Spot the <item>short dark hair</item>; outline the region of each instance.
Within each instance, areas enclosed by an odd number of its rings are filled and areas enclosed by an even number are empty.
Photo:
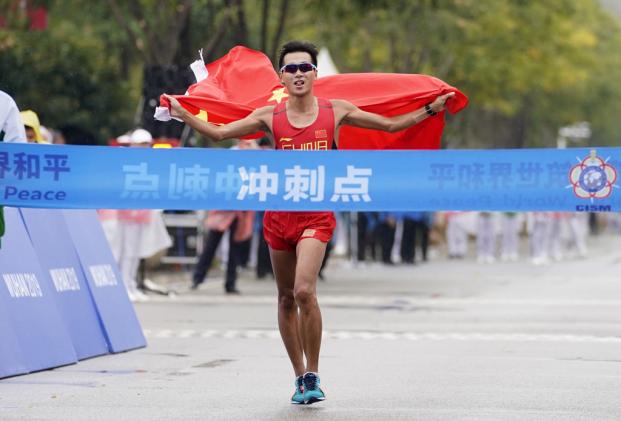
[[[308,41],[304,41],[294,40],[295,41],[290,41],[284,44],[280,50],[278,66],[278,71],[282,68],[285,55],[294,52],[304,52],[308,53],[311,57],[312,64],[317,65],[317,59],[318,51],[316,46]]]

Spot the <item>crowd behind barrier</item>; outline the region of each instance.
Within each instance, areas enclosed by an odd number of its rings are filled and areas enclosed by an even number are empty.
[[[368,212],[336,212],[337,228],[329,245],[324,266],[330,257],[348,261],[361,268],[368,264],[387,265],[412,265],[449,260],[470,260],[483,264],[524,261],[536,266],[542,266],[568,259],[583,259],[589,256],[588,246],[600,233],[621,234],[621,213],[597,214],[557,212]],[[240,271],[251,272],[256,279],[272,276],[270,260],[263,238],[260,218],[255,218],[255,224],[250,237],[245,237],[244,246],[235,245],[236,252],[231,254],[228,230],[219,231],[218,244],[209,244],[207,232],[210,225],[222,220],[222,215],[217,212],[175,212],[176,217],[185,217],[196,225],[194,231],[178,233],[172,226],[167,229],[174,245],[199,243],[209,247],[209,267],[221,266],[225,284]],[[196,282],[197,270],[204,281],[205,261],[194,267],[205,249],[187,247],[189,263],[172,266],[166,263],[165,255],[151,260],[152,270],[180,270],[186,272],[187,286],[194,291],[202,282]],[[235,274],[231,274],[229,259],[235,255]],[[170,254],[178,255],[179,250],[168,250]],[[230,211],[232,217],[236,212]]]

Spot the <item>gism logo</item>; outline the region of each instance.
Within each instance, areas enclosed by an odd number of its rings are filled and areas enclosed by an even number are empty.
[[[569,179],[571,184],[566,187],[572,188],[575,195],[580,198],[590,199],[592,203],[595,199],[603,199],[608,197],[612,194],[613,188],[618,188],[619,186],[615,184],[617,180],[617,170],[612,166],[608,162],[610,158],[604,160],[596,155],[596,150],[591,150],[591,154],[583,159],[577,158],[580,163],[572,167],[569,173]]]

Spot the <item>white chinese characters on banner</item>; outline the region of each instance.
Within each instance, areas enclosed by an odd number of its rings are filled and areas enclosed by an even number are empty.
[[[209,168],[203,167],[197,164],[191,167],[185,167],[177,168],[177,164],[171,164],[169,174],[169,184],[168,197],[171,199],[178,199],[185,197],[194,200],[202,198],[207,198],[208,178],[210,172]]]
[[[266,202],[268,194],[276,195],[278,191],[278,173],[267,171],[267,165],[260,165],[259,172],[248,172],[245,167],[239,167],[239,173],[242,180],[242,185],[237,196],[237,200],[243,200],[248,195],[253,195],[257,194],[260,202]]]
[[[240,190],[242,182],[239,173],[234,165],[227,165],[226,171],[220,171],[216,173],[215,186],[215,193],[218,195],[224,195],[225,200],[230,200],[237,196]]]
[[[123,165],[122,169],[125,174],[124,181],[124,188],[121,195],[122,198],[144,199],[155,198],[159,198],[159,176],[157,175],[148,173],[148,165],[146,162],[142,162],[137,165]]]
[[[283,200],[291,200],[298,203],[301,200],[309,199],[313,202],[321,202],[324,198],[325,172],[325,167],[321,165],[314,170],[306,169],[302,169],[299,165],[295,165],[293,168],[285,170],[285,193]]]
[[[369,178],[372,174],[372,169],[368,168],[356,168],[351,165],[347,165],[347,177],[336,177],[335,182],[334,193],[331,198],[332,203],[341,200],[344,202],[350,202],[348,201],[359,202],[361,199],[365,202],[370,202],[371,200],[369,193]]]
[[[267,202],[269,197],[279,195],[280,173],[269,170],[268,165],[260,165],[258,171],[254,168],[238,167],[236,172],[234,165],[227,165],[227,171],[216,171],[214,187],[210,187],[209,178],[212,169],[196,164],[188,167],[180,167],[175,164],[169,164],[167,199],[188,199],[193,201],[208,198],[211,188],[216,196],[225,196],[224,200],[231,200],[234,196],[240,202],[254,197],[260,202]],[[318,203],[325,201],[326,187],[326,168],[323,164],[313,168],[304,168],[298,164],[284,170],[284,193],[281,200],[297,203],[307,201]],[[330,198],[330,202],[370,202],[369,179],[373,173],[372,168],[358,168],[348,164],[345,177],[334,177],[333,192]],[[156,174],[150,174],[146,161],[135,165],[123,165],[124,185],[121,198],[143,199],[159,198],[160,176]]]

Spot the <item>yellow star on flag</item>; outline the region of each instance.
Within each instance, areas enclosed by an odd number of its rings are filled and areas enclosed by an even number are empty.
[[[204,121],[208,122],[208,115],[206,111],[201,109],[197,115],[196,113],[196,117]]]
[[[272,96],[266,102],[275,101],[279,104],[285,98],[289,96],[285,91],[285,90],[284,86],[283,88],[277,89],[272,92]]]

